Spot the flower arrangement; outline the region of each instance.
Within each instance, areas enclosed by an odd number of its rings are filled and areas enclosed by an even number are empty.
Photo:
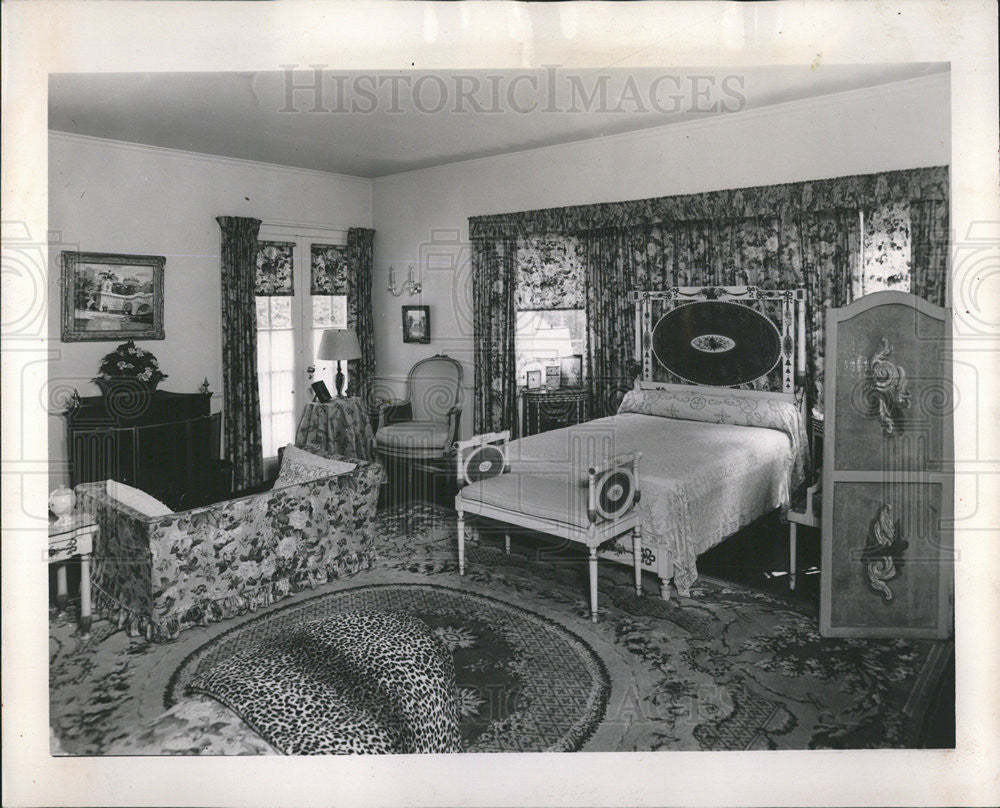
[[[146,383],[153,388],[163,379],[168,377],[160,370],[156,357],[150,352],[135,345],[134,341],[130,340],[118,346],[114,351],[104,356],[100,365],[100,374],[92,381],[99,382],[108,382],[123,378],[134,378]]]

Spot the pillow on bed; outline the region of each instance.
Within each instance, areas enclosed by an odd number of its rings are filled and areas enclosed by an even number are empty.
[[[322,457],[290,444],[283,449],[280,473],[274,485],[275,488],[321,479],[350,472],[356,468],[356,464]]]
[[[676,419],[776,429],[788,435],[795,458],[794,471],[798,472],[804,465],[807,442],[804,423],[797,406],[782,394],[764,391],[679,385],[665,385],[656,389],[646,390],[631,390],[625,395],[617,413],[638,413]]]

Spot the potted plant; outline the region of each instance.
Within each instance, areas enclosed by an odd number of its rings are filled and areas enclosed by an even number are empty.
[[[101,362],[99,375],[92,380],[101,388],[105,396],[121,392],[151,392],[155,390],[160,381],[168,376],[160,370],[156,357],[150,352],[135,345],[134,341],[130,340],[121,344],[113,351],[104,356]]]

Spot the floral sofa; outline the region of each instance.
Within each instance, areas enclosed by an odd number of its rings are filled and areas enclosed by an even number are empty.
[[[95,516],[101,529],[93,553],[92,584],[95,611],[133,635],[144,635],[155,643],[174,639],[183,630],[256,610],[293,593],[374,566],[376,551],[372,524],[384,471],[379,463],[338,457],[356,463],[354,471],[276,488],[214,504],[155,517],[146,516],[108,495],[103,481],[76,486],[77,505]],[[333,458],[337,456],[311,448],[312,452]]]

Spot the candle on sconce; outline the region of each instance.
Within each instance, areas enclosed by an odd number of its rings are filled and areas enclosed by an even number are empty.
[[[411,264],[408,268],[408,281],[411,286],[414,282],[413,273],[413,265]]]
[[[395,287],[395,276],[394,267],[390,265],[389,278],[389,283],[390,287]]]

